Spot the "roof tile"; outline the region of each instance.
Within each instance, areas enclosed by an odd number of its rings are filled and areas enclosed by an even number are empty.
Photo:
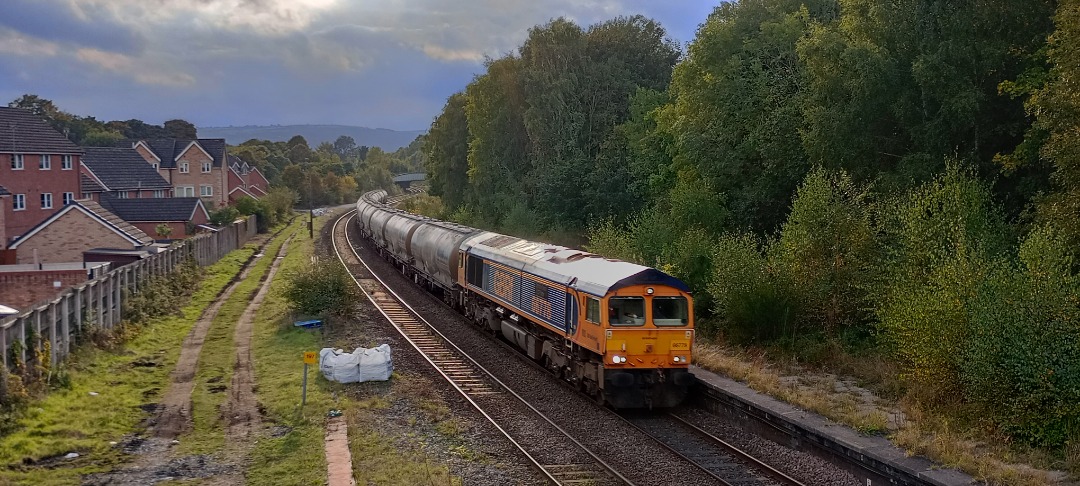
[[[7,153],[82,154],[83,150],[51,126],[47,121],[28,110],[18,108],[0,107],[0,152]]]

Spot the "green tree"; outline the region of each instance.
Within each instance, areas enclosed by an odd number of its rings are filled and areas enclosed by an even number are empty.
[[[879,265],[879,244],[875,230],[867,188],[856,185],[844,171],[832,173],[818,167],[808,175],[797,191],[790,214],[782,227],[781,237],[769,251],[779,269],[787,275],[800,302],[800,319],[806,327],[820,327],[831,334],[841,327],[866,323],[865,315],[874,274]]]
[[[702,25],[685,58],[675,69],[669,92],[671,102],[658,117],[658,126],[671,140],[672,153],[677,167],[695,168],[717,190],[726,194],[735,226],[771,232],[784,220],[787,199],[810,167],[798,136],[803,123],[802,114],[795,100],[805,86],[805,69],[797,54],[796,45],[816,20],[830,16],[829,1],[768,0],[762,1],[744,1],[720,4]]]
[[[449,98],[441,113],[432,124],[425,142],[424,149],[427,153],[427,163],[425,168],[428,175],[427,181],[432,195],[441,197],[443,204],[451,210],[455,210],[464,203],[468,184],[469,131],[465,108],[467,98],[464,93],[456,93]]]
[[[168,134],[168,137],[172,138],[189,139],[197,139],[197,130],[194,124],[181,119],[166,120],[163,125],[164,129]]]

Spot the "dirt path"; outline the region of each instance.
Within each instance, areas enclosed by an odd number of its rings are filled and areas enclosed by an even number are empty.
[[[260,288],[239,319],[234,332],[234,340],[236,351],[236,359],[231,383],[229,400],[222,412],[228,426],[225,439],[233,444],[247,444],[247,441],[261,425],[261,415],[256,398],[251,343],[253,334],[255,314],[268,293],[271,283],[279,268],[292,237],[291,235],[282,245]]]
[[[239,484],[243,482],[243,469],[238,462],[223,463],[204,455],[175,457],[169,452],[177,437],[192,429],[191,399],[195,384],[194,378],[201,349],[211,325],[225,302],[231,297],[238,285],[248,277],[259,258],[254,258],[247,262],[237,277],[202,314],[183,341],[180,356],[170,376],[169,385],[150,420],[149,437],[134,437],[122,444],[124,452],[136,455],[136,459],[125,467],[106,473],[91,475],[84,478],[83,485],[144,485],[167,480],[186,478],[201,478],[210,480],[202,484]],[[237,326],[237,337],[246,321],[246,337],[242,353],[238,346],[237,372],[246,369],[246,386],[243,379],[238,387],[246,389],[251,406],[233,406],[233,398],[237,396],[238,378],[234,372],[232,397],[225,410],[248,417],[245,437],[250,435],[260,421],[254,394],[250,347],[253,312],[265,296],[271,279],[276,272],[288,243],[288,239],[282,246],[255,298],[245,310]],[[233,420],[229,419],[229,439],[233,438]],[[259,248],[260,255],[273,238],[269,238]]]

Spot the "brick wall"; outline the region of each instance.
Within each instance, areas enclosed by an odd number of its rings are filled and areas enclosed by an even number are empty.
[[[176,160],[177,169],[172,172],[172,178],[171,182],[174,188],[180,186],[194,186],[195,197],[201,197],[201,185],[210,185],[214,194],[210,197],[202,197],[203,201],[208,208],[216,208],[227,204],[227,191],[225,185],[225,175],[222,168],[211,165],[211,170],[208,174],[201,171],[205,162],[213,163],[212,159],[193,145]],[[179,168],[184,161],[188,163],[189,173],[185,174],[180,172]]]
[[[79,182],[80,160],[79,155],[72,155],[72,169],[66,170],[62,169],[63,154],[49,154],[51,168],[43,170],[38,167],[42,154],[23,154],[23,170],[13,170],[11,166],[14,154],[5,153],[0,155],[0,182],[13,194],[25,194],[25,209],[17,211],[13,208],[14,196],[2,198],[6,238],[12,238],[22,234],[63,207],[63,192],[72,192],[77,199],[81,194]],[[52,193],[52,208],[46,209],[41,206],[41,193]]]
[[[34,263],[34,250],[37,250],[38,263],[55,263],[82,262],[82,251],[94,248],[135,248],[130,241],[96,221],[80,210],[72,209],[50,225],[19,244],[17,251],[17,262],[21,264]]]
[[[74,270],[39,271],[21,272],[0,272],[0,299],[3,299],[2,304],[19,309],[25,308],[35,303],[55,297],[64,289],[78,284],[87,280],[88,271],[84,269]]]

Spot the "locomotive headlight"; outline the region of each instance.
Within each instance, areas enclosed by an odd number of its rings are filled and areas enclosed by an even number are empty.
[[[621,357],[617,355],[613,355],[612,360],[613,363],[615,364],[619,364],[621,359]]]
[[[686,357],[682,356],[675,356],[674,358],[673,356],[673,361],[677,363],[683,363],[687,362],[687,361]]]

